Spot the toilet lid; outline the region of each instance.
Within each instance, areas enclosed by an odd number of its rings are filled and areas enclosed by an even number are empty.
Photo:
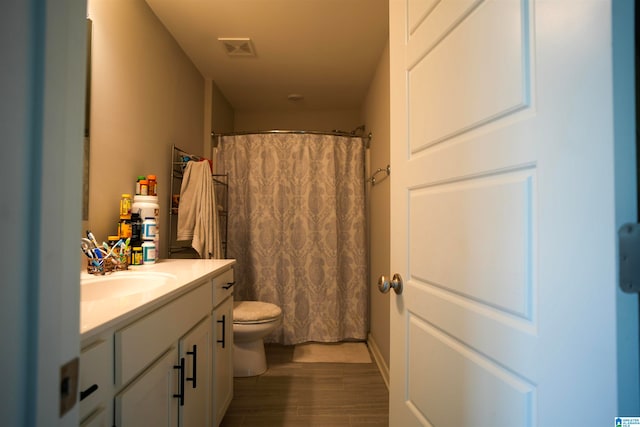
[[[273,320],[280,317],[282,313],[281,307],[271,303],[255,301],[234,301],[233,318],[234,323],[255,323]]]

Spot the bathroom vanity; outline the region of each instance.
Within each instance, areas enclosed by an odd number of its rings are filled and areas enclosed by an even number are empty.
[[[234,260],[164,260],[156,264],[99,278],[83,275],[81,282],[81,344],[79,389],[81,426],[218,426],[233,396],[233,268]]]

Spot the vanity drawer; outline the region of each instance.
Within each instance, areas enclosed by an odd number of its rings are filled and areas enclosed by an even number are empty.
[[[82,420],[100,407],[108,397],[111,392],[113,380],[112,374],[113,370],[113,350],[112,341],[110,338],[97,341],[83,348],[80,354],[79,381],[80,419]]]
[[[115,377],[117,386],[124,385],[161,355],[186,332],[211,312],[212,289],[208,282],[120,330],[115,333]]]
[[[227,297],[233,293],[234,276],[234,272],[233,267],[225,272],[219,275],[212,279],[213,297],[213,305],[214,307],[223,302]]]

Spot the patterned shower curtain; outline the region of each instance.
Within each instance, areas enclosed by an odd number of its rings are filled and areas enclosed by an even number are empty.
[[[283,323],[266,341],[289,345],[308,341],[329,342],[365,339],[368,329],[368,306],[364,169],[365,149],[362,138],[307,134],[280,134],[222,136],[216,151],[217,166],[229,173],[228,257],[237,259],[235,300],[255,300],[275,303],[283,309]]]

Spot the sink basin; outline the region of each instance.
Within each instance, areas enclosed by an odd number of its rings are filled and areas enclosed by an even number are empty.
[[[152,272],[118,272],[111,275],[89,278],[81,280],[81,302],[93,301],[126,297],[153,291],[160,287],[173,283],[177,279],[174,275],[166,273]]]

